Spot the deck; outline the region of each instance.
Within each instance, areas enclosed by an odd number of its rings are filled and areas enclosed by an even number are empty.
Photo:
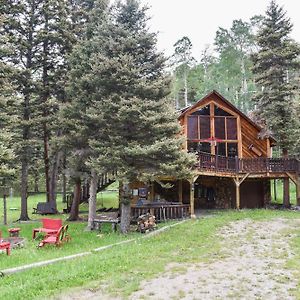
[[[263,157],[255,158],[235,158],[211,155],[202,153],[198,155],[198,161],[196,167],[200,176],[200,174],[214,176],[224,176],[231,177],[239,175],[248,174],[252,177],[264,177],[277,178],[286,177],[290,174],[298,176],[300,172],[300,161],[295,158],[267,158]]]

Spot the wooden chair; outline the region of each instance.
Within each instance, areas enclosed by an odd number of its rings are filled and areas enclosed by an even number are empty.
[[[57,232],[58,233],[53,234],[49,234],[39,243],[38,247],[42,247],[46,244],[53,244],[57,246],[59,246],[61,245],[64,232],[64,226],[61,226]]]
[[[43,232],[44,233],[47,235],[52,235],[57,233],[58,231],[62,226],[62,220],[60,219],[55,219],[43,218],[42,221],[43,227],[33,229],[33,233],[32,238],[35,239],[37,233]]]
[[[68,224],[64,226],[62,231],[61,238],[61,242],[67,242],[71,240],[71,237],[68,233],[68,229],[69,225]]]
[[[11,247],[10,242],[3,242],[2,237],[2,233],[0,230],[0,250],[6,250],[6,254],[9,255],[10,255]]]

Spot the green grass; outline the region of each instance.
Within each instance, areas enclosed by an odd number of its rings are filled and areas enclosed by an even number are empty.
[[[290,233],[295,234],[295,236],[292,241],[291,244],[291,246],[295,255],[289,260],[286,267],[294,271],[294,275],[297,280],[297,288],[295,292],[295,298],[299,300],[300,298],[300,229],[298,229],[293,232]]]
[[[118,192],[114,191],[104,191],[97,194],[97,208],[106,207],[106,208],[113,207],[118,207]],[[19,219],[21,206],[20,198],[21,197],[17,196],[12,198],[8,197],[7,200],[7,218],[9,224]],[[40,215],[32,214],[34,208],[36,208],[38,202],[46,202],[46,194],[37,194],[35,195],[30,195],[28,198],[28,212],[30,219],[34,220],[42,218]],[[63,212],[63,208],[66,208],[67,204],[62,202],[61,195],[57,195],[57,208],[59,212]],[[88,204],[83,202],[80,206],[80,211],[88,211]],[[0,209],[0,220],[3,220],[3,207],[1,204]],[[67,218],[66,214],[65,216],[61,216],[61,218]],[[58,217],[56,216],[46,216],[49,217]]]
[[[283,203],[283,181],[281,180],[276,180],[276,198],[275,200],[274,184],[274,180],[271,180],[271,187],[272,203],[276,203],[281,204]],[[296,188],[294,183],[290,181],[290,198],[291,204],[296,205]]]
[[[219,255],[220,248],[219,241],[215,236],[219,228],[233,221],[248,218],[255,220],[267,220],[275,217],[300,218],[300,214],[292,211],[250,210],[230,211],[215,212],[214,217],[190,220],[165,232],[147,239],[140,239],[133,243],[119,246],[78,259],[34,269],[1,278],[0,299],[24,299],[45,298],[69,288],[88,286],[92,288],[106,286],[106,292],[120,294],[123,298],[138,289],[140,283],[143,279],[152,278],[164,270],[165,266],[171,262],[179,262],[190,263],[209,260]],[[73,240],[59,249],[51,248],[38,250],[34,248],[15,250],[11,257],[0,255],[1,266],[9,265],[9,261],[19,258],[19,262],[47,258],[81,250],[87,245],[81,245],[87,243],[92,247],[110,239],[111,242],[140,235],[135,234],[124,237],[114,233],[105,235],[105,239],[98,238],[95,233],[89,233],[83,232],[83,224],[71,224]],[[300,251],[300,243],[295,246]],[[20,251],[28,251],[22,255]],[[31,229],[23,228],[24,232]],[[30,253],[30,257],[23,258]]]

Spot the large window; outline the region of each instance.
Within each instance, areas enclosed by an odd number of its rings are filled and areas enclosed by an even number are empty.
[[[188,146],[189,151],[203,152],[208,153],[214,153],[223,156],[233,157],[238,156],[238,143],[237,136],[238,138],[237,117],[231,114],[223,109],[212,103],[192,113],[188,118],[187,130]],[[213,133],[212,128],[214,128]]]

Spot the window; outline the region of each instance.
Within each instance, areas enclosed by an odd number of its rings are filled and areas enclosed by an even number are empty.
[[[238,156],[238,144],[236,143],[227,143],[227,156],[229,157],[233,157]]]
[[[198,135],[199,135],[198,130],[198,117],[196,116],[189,116],[188,119],[188,139],[194,140],[199,138]]]
[[[206,153],[210,154],[211,152],[211,147],[210,143],[206,142],[202,142],[198,143],[197,151],[201,153]]]
[[[210,125],[210,117],[208,116],[201,116],[199,117],[200,125],[200,139],[206,139],[210,138],[211,134]]]
[[[217,143],[217,155],[224,156],[226,156],[226,143]]]
[[[215,106],[214,109],[214,115],[217,116],[233,116],[227,112],[219,107],[217,106]]]
[[[204,115],[209,116],[210,114],[210,106],[208,105],[204,107],[203,107],[196,111],[191,114],[193,115]]]
[[[225,130],[225,118],[223,117],[215,117],[215,137],[219,139],[226,139]]]
[[[238,156],[238,138],[237,117],[224,110],[213,103],[211,103],[203,107],[188,116],[187,124],[188,150],[191,151],[209,153],[215,149],[214,153],[223,156],[233,157]],[[216,148],[207,140],[215,141],[215,139],[219,140],[218,144]],[[214,115],[209,115],[211,110]],[[214,127],[214,132],[210,129]]]
[[[237,140],[237,119],[235,118],[226,118],[227,137],[228,140]]]

